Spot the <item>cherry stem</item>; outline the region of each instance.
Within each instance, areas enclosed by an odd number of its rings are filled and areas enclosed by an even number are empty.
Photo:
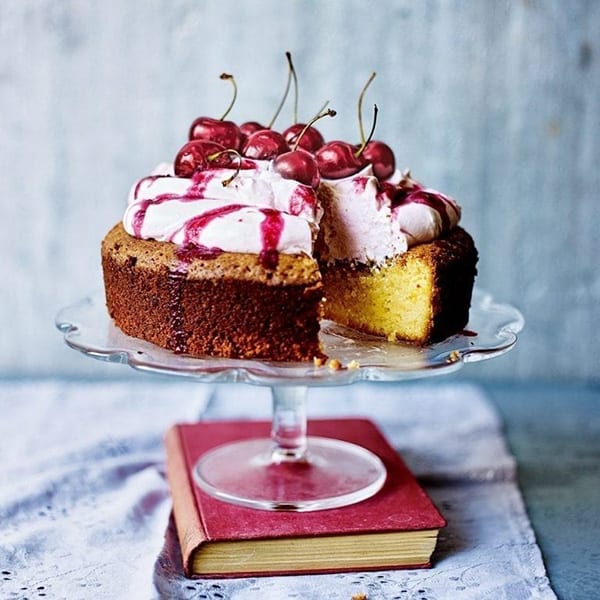
[[[359,96],[358,103],[358,117],[361,145],[364,146],[365,144],[365,139],[363,126],[362,115],[362,104],[365,93],[371,83],[375,77],[377,73],[373,72],[365,84]]]
[[[223,187],[227,187],[238,175],[241,169],[241,165],[243,159],[239,152],[233,149],[225,149],[209,155],[208,154],[207,159],[210,163],[215,160],[219,157],[225,154],[232,154],[238,159],[238,163],[234,174],[221,182]]]
[[[293,122],[294,124],[298,122],[298,100],[299,96],[298,83],[297,75],[293,64],[290,52],[286,52],[286,56],[294,84],[294,94],[293,117]]]
[[[320,113],[311,119],[309,123],[305,125],[301,131],[296,137],[296,139],[292,148],[292,151],[296,151],[299,145],[300,140],[309,128],[317,121],[322,118],[326,116],[334,117],[337,114],[335,110],[331,109],[327,109],[327,110]]]
[[[291,60],[291,54],[288,52],[286,52],[286,57],[288,61],[288,77],[286,86],[284,94],[276,111],[270,122],[268,123],[267,128],[271,129],[279,115],[284,105],[288,95],[292,80],[293,66]]]
[[[360,157],[367,145],[371,140],[373,136],[376,126],[378,112],[378,108],[376,104],[374,104],[374,110],[372,126],[368,136],[366,140],[365,139],[355,154],[356,158]]]
[[[326,100],[317,113],[316,113],[317,115],[321,113],[326,109],[330,102],[330,100]]]
[[[221,80],[228,80],[232,82],[234,92],[233,93],[233,97],[227,109],[223,115],[220,119],[221,122],[226,118],[232,109],[235,103],[237,96],[237,85],[233,76],[233,75],[227,73],[223,73],[219,76]]]

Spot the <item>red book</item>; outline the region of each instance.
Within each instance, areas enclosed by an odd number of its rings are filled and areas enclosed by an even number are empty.
[[[192,480],[191,469],[199,457],[209,449],[227,442],[246,438],[269,437],[270,423],[254,421],[219,421],[175,425],[166,434],[167,471],[172,497],[174,514],[183,560],[184,572],[189,577],[229,577],[428,567],[440,528],[446,525],[445,521],[399,456],[372,422],[364,419],[309,420],[309,435],[336,438],[361,445],[379,456],[387,468],[387,479],[381,491],[371,498],[347,507],[310,512],[263,511],[222,502],[201,491]]]

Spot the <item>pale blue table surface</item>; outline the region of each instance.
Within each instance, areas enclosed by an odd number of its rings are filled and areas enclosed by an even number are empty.
[[[507,441],[518,462],[519,482],[552,585],[560,599],[600,599],[600,385],[557,383],[490,383],[483,385],[497,407],[504,421]]]

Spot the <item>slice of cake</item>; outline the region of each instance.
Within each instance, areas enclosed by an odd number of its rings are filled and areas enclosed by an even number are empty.
[[[387,338],[393,341],[403,340],[423,345],[443,339],[461,330],[467,324],[478,255],[472,239],[458,224],[461,210],[452,199],[434,190],[424,188],[407,174],[397,173],[382,184],[369,166],[356,175],[323,183],[328,191],[323,196],[324,213],[321,224],[318,246],[326,297],[325,316],[343,325]]]

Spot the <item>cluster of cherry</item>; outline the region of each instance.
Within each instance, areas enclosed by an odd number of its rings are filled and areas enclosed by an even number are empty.
[[[376,74],[372,74],[359,96],[358,109],[361,143],[353,144],[340,140],[326,142],[314,123],[325,116],[333,117],[336,113],[331,109],[324,109],[307,124],[295,122],[281,133],[271,128],[285,101],[292,79],[296,82],[296,77],[290,54],[286,52],[289,68],[288,84],[282,101],[274,117],[268,126],[253,122],[246,122],[238,126],[235,122],[226,119],[236,99],[237,89],[233,76],[223,73],[221,79],[229,80],[233,85],[234,93],[230,106],[220,119],[203,116],[193,121],[189,133],[189,140],[179,151],[174,162],[174,173],[180,177],[191,177],[196,171],[211,168],[224,168],[247,169],[254,168],[253,160],[273,160],[273,169],[282,176],[316,188],[322,177],[326,179],[336,179],[352,176],[371,163],[375,177],[383,182],[395,172],[395,158],[393,152],[387,144],[372,139],[377,117],[377,108],[375,104],[373,123],[370,134],[365,138],[362,125],[362,101],[365,91]],[[297,87],[296,83],[296,101],[297,106]]]

